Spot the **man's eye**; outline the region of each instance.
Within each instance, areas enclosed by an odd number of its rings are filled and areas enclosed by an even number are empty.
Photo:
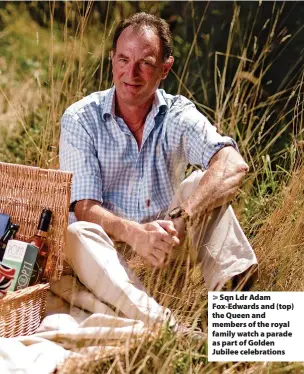
[[[120,58],[119,61],[124,63],[127,62],[127,59],[124,58]]]
[[[147,61],[143,61],[142,64],[143,66],[148,67],[153,67],[153,64]]]

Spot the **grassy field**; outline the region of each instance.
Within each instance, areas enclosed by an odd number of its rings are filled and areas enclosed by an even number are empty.
[[[208,36],[204,34],[205,44],[200,43],[198,37],[208,6],[193,22],[193,39],[189,42],[180,41],[178,64],[171,73],[166,88],[170,93],[178,92],[190,98],[209,119],[217,125],[219,131],[235,138],[242,154],[250,166],[250,171],[233,205],[239,219],[257,254],[260,263],[259,278],[254,291],[304,291],[303,231],[304,219],[304,169],[302,161],[303,139],[303,69],[296,68],[288,79],[283,79],[279,90],[274,94],[266,94],[264,78],[273,63],[271,51],[280,51],[292,38],[278,28],[283,5],[279,4],[273,7],[272,17],[265,24],[266,41],[261,46],[254,32],[254,22],[261,15],[255,14],[245,28],[240,19],[241,5],[235,5],[232,16],[225,50],[213,51]],[[34,21],[25,5],[8,4],[0,12],[2,27],[0,37],[0,161],[21,163],[49,168],[58,167],[58,142],[61,115],[67,106],[91,92],[111,86],[111,72],[108,55],[113,29],[122,15],[130,14],[133,9],[129,2],[123,6],[107,4],[102,24],[89,2],[87,8],[76,2],[65,4],[64,20],[60,23],[54,20],[56,5],[52,3],[45,23]],[[174,336],[166,329],[153,339],[148,338],[121,349],[116,355],[105,357],[105,352],[88,356],[87,362],[71,359],[57,370],[61,373],[280,373],[304,373],[304,365],[299,363],[209,363],[207,359],[207,343]],[[195,327],[207,328],[207,293],[197,265],[191,262],[189,251],[185,250],[183,258],[178,259],[173,269],[158,271],[146,269],[137,257],[129,263],[157,300],[171,308],[179,319]],[[214,65],[209,66],[209,81],[197,75],[196,67],[202,61],[208,66],[207,53],[213,53]],[[156,5],[150,2],[145,9],[157,12]],[[210,91],[214,93],[215,100],[211,99]]]

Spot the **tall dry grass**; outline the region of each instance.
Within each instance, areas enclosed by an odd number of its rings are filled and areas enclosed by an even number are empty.
[[[193,21],[194,37],[181,69],[177,67],[173,69],[171,78],[175,77],[179,92],[189,97],[217,126],[219,130],[236,138],[241,152],[250,166],[250,172],[234,204],[235,209],[257,253],[260,263],[260,276],[254,290],[268,291],[275,290],[304,290],[303,271],[303,169],[301,165],[301,142],[303,138],[303,72],[294,73],[293,79],[282,83],[281,91],[269,97],[264,91],[263,80],[273,61],[269,60],[269,50],[276,45],[283,46],[291,40],[279,33],[278,24],[282,11],[283,4],[274,5],[272,16],[264,27],[269,33],[265,44],[261,46],[254,30],[255,22],[260,15],[258,11],[246,29],[240,27],[240,5],[235,4],[225,51],[215,51],[213,82],[216,95],[215,107],[208,107],[202,99],[208,95],[206,84],[199,76],[201,85],[197,92],[191,89],[192,80],[196,78],[191,64],[195,61],[199,63],[203,59],[198,37],[208,6],[204,8],[197,24]],[[60,128],[60,117],[67,106],[93,91],[111,86],[110,64],[107,59],[113,29],[120,18],[121,10],[109,1],[102,27],[94,15],[93,2],[88,2],[85,8],[82,3],[65,2],[65,24],[60,26],[54,20],[55,3],[50,3],[50,18],[49,29],[42,29],[28,16],[25,8],[21,14],[12,4],[9,12],[2,11],[7,20],[1,38],[14,38],[16,45],[10,61],[0,60],[4,73],[0,78],[0,126],[2,139],[8,146],[1,148],[1,160],[51,167],[58,167],[58,139]],[[263,373],[301,372],[304,368],[299,364],[247,363],[208,363],[206,341],[199,342],[175,336],[165,329],[152,340],[148,338],[120,348],[111,357],[101,348],[92,354],[87,354],[88,360],[70,359],[57,370],[62,373]],[[152,294],[159,302],[170,307],[179,320],[190,325],[207,329],[207,292],[198,265],[193,264],[190,254],[185,250],[182,257],[175,262],[175,266],[159,271],[146,268],[139,258],[131,258],[129,263]],[[20,60],[17,51],[25,42],[28,48],[23,54],[37,63],[24,74],[19,71]],[[288,130],[291,135],[289,146],[272,153],[272,147]],[[132,6],[127,3],[124,13],[132,12]],[[14,23],[9,22],[11,18],[16,19]],[[23,34],[21,40],[18,28]]]
[[[304,291],[304,195],[303,191],[304,181],[304,170],[303,166],[296,170],[293,174],[289,184],[282,193],[282,203],[268,218],[266,222],[253,240],[253,244],[260,258],[260,271],[262,275],[259,282],[259,287],[261,290],[290,291]]]

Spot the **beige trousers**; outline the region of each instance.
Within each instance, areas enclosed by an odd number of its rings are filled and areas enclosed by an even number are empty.
[[[170,317],[171,323],[175,323],[170,310],[159,305],[146,291],[141,283],[122,257],[116,250],[113,242],[99,225],[88,222],[76,222],[68,226],[67,241],[65,252],[66,259],[77,275],[79,279],[97,298],[110,304],[129,318],[141,320],[147,325],[166,320]],[[197,257],[201,264],[204,279],[209,290],[220,290],[228,280],[234,276],[243,272],[252,265],[257,263],[256,257],[235,216],[231,207],[224,206],[212,211],[205,223],[199,226],[190,228],[190,236],[193,246],[197,251]],[[181,204],[195,190],[204,173],[199,170],[194,172],[182,182],[171,203],[168,211]]]

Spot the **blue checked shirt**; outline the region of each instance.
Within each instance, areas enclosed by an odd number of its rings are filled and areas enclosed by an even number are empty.
[[[104,208],[121,217],[143,223],[164,217],[174,193],[184,178],[188,163],[200,165],[203,169],[207,169],[210,160],[217,151],[226,145],[231,145],[237,148],[236,143],[231,138],[221,136],[205,117],[196,108],[192,102],[182,96],[173,96],[160,89],[156,91],[155,98],[152,108],[146,119],[140,151],[134,137],[125,122],[115,115],[115,87],[108,90],[94,93],[71,105],[65,112],[62,118],[60,145],[60,169],[73,172],[71,199],[71,207],[77,200],[90,199],[100,201]],[[73,213],[70,222],[76,221]]]

